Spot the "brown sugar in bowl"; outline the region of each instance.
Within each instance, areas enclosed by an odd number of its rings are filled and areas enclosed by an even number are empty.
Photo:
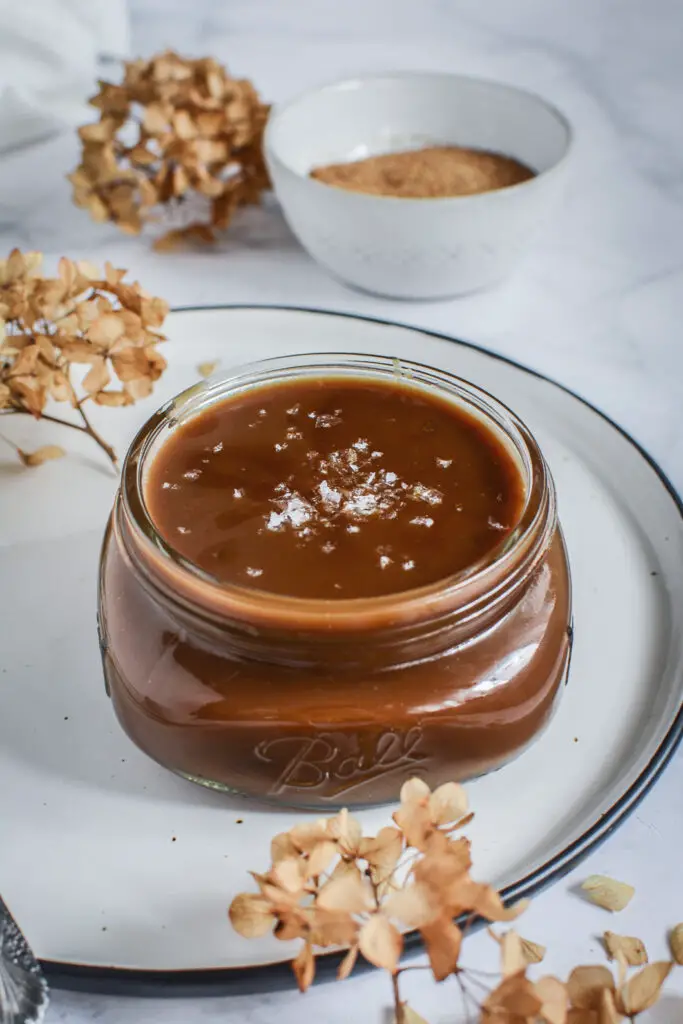
[[[501,154],[458,146],[430,146],[404,151],[387,153],[361,159],[314,168],[310,176],[318,181],[351,191],[375,195],[409,198],[443,198],[479,194],[520,184],[534,177],[534,172],[519,161]]]
[[[466,779],[499,767],[522,750],[547,723],[568,664],[571,604],[568,562],[557,519],[552,479],[535,441],[521,422],[495,399],[447,373],[405,362],[398,377],[394,360],[381,357],[305,356],[265,361],[181,395],[147,422],[132,445],[104,543],[101,566],[99,620],[105,677],[119,722],[139,747],[164,766],[197,783],[285,804],[318,808],[394,801],[404,780],[418,773],[433,786],[450,779]]]

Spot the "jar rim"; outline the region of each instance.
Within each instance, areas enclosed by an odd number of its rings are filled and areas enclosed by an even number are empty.
[[[552,477],[533,434],[513,411],[489,392],[447,371],[396,357],[343,352],[314,352],[275,357],[240,365],[224,373],[196,383],[169,400],[141,426],[125,457],[119,498],[127,525],[150,576],[173,598],[179,599],[179,591],[193,604],[234,620],[303,628],[341,628],[362,618],[369,625],[395,624],[420,617],[426,607],[435,615],[441,607],[453,607],[474,590],[481,592],[517,564],[519,550],[529,546],[541,528],[548,543],[555,525],[555,497]],[[526,501],[515,528],[478,561],[454,573],[418,587],[372,597],[315,599],[295,597],[219,580],[183,556],[158,532],[144,495],[144,473],[163,443],[160,434],[190,420],[213,404],[250,389],[316,376],[400,381],[402,386],[455,402],[473,411],[514,447],[525,476]]]

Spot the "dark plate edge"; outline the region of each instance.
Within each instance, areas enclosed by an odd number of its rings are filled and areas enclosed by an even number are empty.
[[[290,965],[286,961],[243,968],[222,968],[183,970],[142,970],[126,968],[93,966],[46,960],[40,960],[43,970],[53,986],[71,990],[138,996],[182,995],[250,994],[296,987]],[[540,867],[502,891],[507,903],[536,895],[568,873],[616,831],[656,782],[671,759],[683,737],[683,706],[681,706],[663,740],[642,772],[626,791],[586,832]],[[569,394],[602,418],[632,445],[660,479],[683,519],[683,500],[655,459],[623,428],[587,399],[544,374],[509,357],[475,344],[429,329],[376,317],[321,308],[270,304],[233,303],[184,306],[171,309],[173,313],[231,310],[265,310],[327,315],[408,329],[439,340],[458,344],[521,370]],[[317,957],[316,983],[333,979],[342,954],[324,954]],[[419,953],[421,942],[417,932],[405,937],[405,948]],[[355,973],[372,969],[371,965],[359,960]]]

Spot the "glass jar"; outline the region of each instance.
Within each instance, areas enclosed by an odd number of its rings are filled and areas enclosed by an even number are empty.
[[[132,443],[103,545],[99,597],[99,628],[107,689],[122,727],[142,750],[175,773],[210,787],[310,809],[373,804],[396,799],[403,781],[418,774],[431,785],[470,778],[499,767],[526,747],[548,720],[569,662],[571,601],[567,557],[556,515],[554,483],[536,441],[518,418],[492,396],[446,372],[385,357],[326,354],[271,359],[239,370],[222,380],[199,383],[167,404],[146,423]],[[315,377],[394,378],[408,386],[463,406],[499,437],[517,464],[525,488],[525,504],[518,526],[483,560],[458,574],[421,588],[374,598],[331,600],[293,598],[220,583],[186,560],[159,535],[144,503],[146,474],[155,454],[179,424],[231,395],[278,381]]]

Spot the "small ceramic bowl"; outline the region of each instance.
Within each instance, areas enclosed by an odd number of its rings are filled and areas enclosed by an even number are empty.
[[[273,183],[287,221],[307,251],[337,277],[358,288],[387,296],[409,299],[443,298],[485,289],[498,283],[513,270],[558,193],[571,143],[571,129],[562,114],[536,95],[502,84],[446,73],[401,72],[345,81],[314,90],[273,110],[265,134],[265,153]],[[398,198],[350,192],[309,177],[314,167],[430,145],[455,145],[488,150],[516,158],[536,172],[535,177],[515,186],[474,195],[444,198]]]

